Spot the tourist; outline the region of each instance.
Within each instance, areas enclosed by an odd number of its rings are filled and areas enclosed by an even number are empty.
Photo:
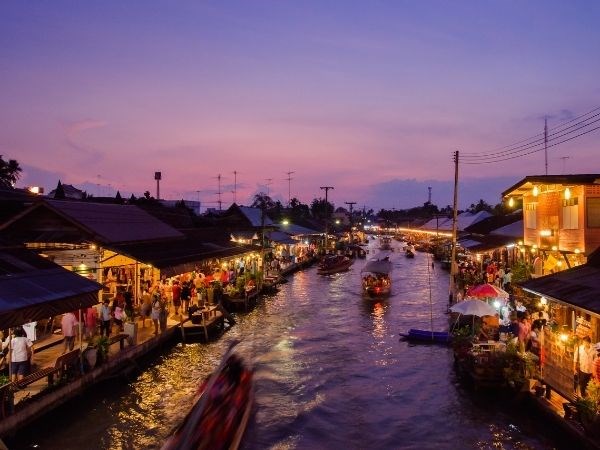
[[[503,277],[503,289],[508,292],[511,288],[512,274],[511,269],[507,268],[505,273]]]
[[[529,347],[529,351],[539,357],[540,357],[540,344],[539,335],[541,331],[541,327],[537,324],[534,324],[530,333]]]
[[[117,332],[119,332],[123,331],[123,327],[124,311],[121,305],[117,304],[114,308],[113,316],[114,320],[114,323],[117,327]]]
[[[594,345],[596,352],[596,358],[594,362],[594,366],[593,375],[596,380],[596,381],[600,382],[600,342],[599,342]]]
[[[175,312],[174,311],[175,316],[179,316],[179,308],[181,307],[182,293],[182,288],[179,281],[175,280],[174,282],[173,280],[172,292],[173,304]],[[187,282],[183,283],[187,285]]]
[[[146,289],[144,289],[142,296],[141,312],[142,320],[143,327],[145,327],[145,320],[150,317],[151,312],[152,308],[152,300],[149,291]]]
[[[163,307],[160,295],[160,290],[156,289],[153,295],[153,299],[151,313],[151,318],[153,322],[154,326],[154,336],[158,335],[159,326],[159,322],[161,311]]]
[[[31,365],[31,359],[33,355],[33,344],[31,340],[27,338],[25,331],[20,325],[14,328],[12,340],[10,338],[10,347],[9,356],[11,373],[14,381],[22,380],[25,376],[29,374]]]
[[[193,282],[190,280],[185,279],[181,287],[180,296],[180,301],[179,306],[175,306],[175,310],[176,310],[175,314],[177,315],[182,302],[184,310],[187,310],[191,298]]]
[[[72,312],[68,312],[63,315],[61,322],[61,327],[62,333],[64,337],[64,345],[63,354],[69,351],[73,350],[74,346],[75,336],[75,327],[79,324],[75,316]]]
[[[589,336],[585,336],[581,344],[577,346],[574,354],[573,367],[574,373],[578,382],[580,393],[582,397],[586,397],[587,393],[586,391],[587,385],[591,378],[594,370],[594,365],[596,357],[596,350],[591,345],[591,340]]]
[[[96,330],[98,315],[96,308],[93,305],[87,308],[85,315],[86,336],[89,341],[94,337]]]
[[[109,302],[108,299],[105,299],[101,307],[100,314],[100,319],[101,321],[100,326],[101,332],[101,336],[109,337],[111,329],[111,310],[109,306]]]

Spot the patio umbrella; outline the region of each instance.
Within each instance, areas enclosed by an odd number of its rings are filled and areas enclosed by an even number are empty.
[[[487,315],[492,316],[497,313],[496,309],[492,306],[483,301],[474,299],[472,300],[465,300],[458,303],[454,305],[450,308],[451,311],[465,315],[470,315],[482,317]]]
[[[506,299],[509,298],[509,294],[502,289],[492,284],[486,283],[480,285],[474,286],[467,290],[466,296],[474,298],[502,298]]]

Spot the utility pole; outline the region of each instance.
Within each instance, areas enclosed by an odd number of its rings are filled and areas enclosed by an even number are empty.
[[[289,171],[285,173],[289,176],[285,179],[288,181],[288,208],[290,207],[291,201],[291,180],[294,179],[290,176],[296,172],[292,171]]]
[[[432,188],[430,185],[428,188],[428,204],[431,204],[432,196]]]
[[[455,262],[457,242],[457,220],[458,198],[458,178],[459,156],[459,152],[458,150],[454,152],[455,173],[454,188],[453,220],[452,229],[452,241],[450,267],[449,300],[449,305],[452,305],[455,297],[455,286],[456,266]]]
[[[545,117],[544,134],[544,141],[545,161],[545,175],[548,175],[548,157],[547,153],[548,135],[547,121],[547,117]]]
[[[233,202],[236,203],[237,184],[237,174],[238,172],[234,170],[233,175],[234,173],[234,183],[233,198]]]
[[[155,176],[154,177],[156,181],[156,199],[159,200],[160,198],[160,188],[161,172],[157,172],[159,171],[155,172]]]
[[[353,205],[357,203],[358,202],[345,202],[345,204],[349,205],[350,217],[350,242],[352,245],[353,241],[353,235],[352,231],[353,227]]]
[[[326,212],[325,233],[325,242],[324,240],[325,250],[325,251],[327,255],[328,235],[329,214],[328,212],[328,192],[330,189],[334,189],[334,187],[330,186],[323,186],[319,188],[326,191],[325,192],[325,206]]]
[[[271,195],[270,194],[270,188],[269,190],[270,184],[271,184],[273,180],[272,178],[267,178],[269,179],[265,179],[267,188],[267,196]]]
[[[219,174],[217,175],[218,185],[218,189],[217,193],[218,195],[218,199],[219,211],[222,211],[222,206],[221,193],[222,195],[221,188],[221,174]]]
[[[198,205],[198,214],[199,216],[201,212],[201,208],[200,193],[202,191],[198,190],[195,192],[197,193]]]

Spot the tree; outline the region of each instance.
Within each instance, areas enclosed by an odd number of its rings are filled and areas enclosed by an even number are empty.
[[[317,219],[326,220],[330,217],[334,210],[334,205],[322,198],[316,199],[316,198],[312,201],[310,209],[312,216]]]
[[[60,180],[59,179],[57,186],[55,190],[54,197],[56,199],[65,199],[66,196],[65,193],[64,189]]]
[[[253,202],[250,206],[254,208],[259,208],[267,211],[273,209],[276,205],[274,201],[267,194],[263,192],[258,192],[260,193],[255,194]]]
[[[493,210],[492,206],[491,206],[486,202],[482,199],[481,198],[477,204],[471,204],[467,211],[471,213],[477,213],[481,211],[486,211],[491,213]]]
[[[0,155],[0,187],[8,188],[12,188],[13,186],[20,177],[22,170],[17,160],[11,159],[7,161],[3,160],[3,155]]]

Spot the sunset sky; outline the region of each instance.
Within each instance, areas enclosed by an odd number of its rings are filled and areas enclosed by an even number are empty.
[[[453,152],[489,152],[542,132],[546,115],[550,128],[600,106],[600,1],[482,1],[445,1],[191,1],[187,2],[125,1],[5,1],[0,4],[0,154],[19,161],[24,170],[18,186],[43,185],[48,192],[59,180],[82,188],[95,195],[155,193],[154,171],[162,170],[161,197],[201,200],[204,206],[215,207],[218,174],[222,175],[223,206],[232,202],[234,174],[237,170],[237,203],[249,204],[254,193],[264,191],[287,204],[288,190],[287,172],[292,170],[291,195],[306,203],[325,194],[319,186],[334,186],[328,197],[338,207],[351,200],[374,210],[417,206],[427,201],[427,187],[432,186],[432,201],[441,206],[452,204]],[[524,176],[544,174],[544,153],[494,164],[460,165],[460,206],[465,207],[481,198],[497,204],[501,192]],[[549,173],[600,173],[599,131],[552,148],[548,154]]]

